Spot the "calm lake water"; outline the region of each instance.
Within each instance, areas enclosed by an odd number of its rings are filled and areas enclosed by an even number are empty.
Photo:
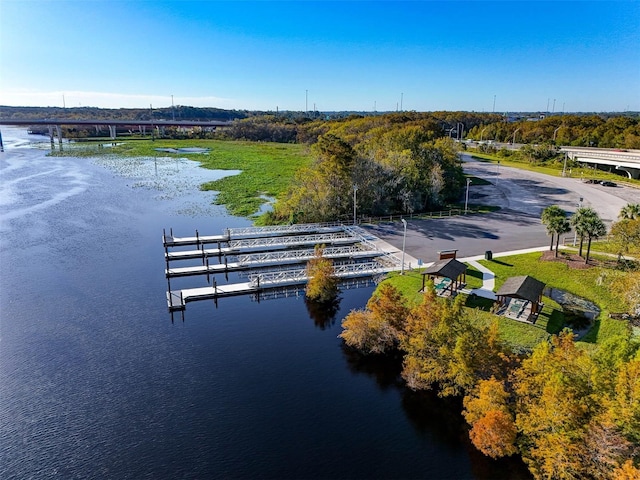
[[[344,291],[335,316],[309,309],[302,297],[253,303],[249,297],[223,298],[216,307],[212,302],[190,303],[183,322],[178,314],[173,324],[166,308],[162,229],[172,227],[175,234],[219,234],[227,227],[250,225],[247,220],[228,216],[223,208],[211,205],[212,192],[199,192],[196,186],[221,174],[199,168],[195,162],[172,159],[102,159],[47,157],[48,139],[28,136],[24,130],[1,127],[6,150],[0,156],[0,478],[111,478],[115,479],[238,478],[420,478],[446,479],[529,478],[521,462],[490,462],[470,446],[459,412],[459,401],[410,392],[403,387],[395,362],[361,358],[345,349],[338,337],[341,320],[351,309],[363,307],[373,288]],[[181,279],[186,285],[203,286],[202,280]]]

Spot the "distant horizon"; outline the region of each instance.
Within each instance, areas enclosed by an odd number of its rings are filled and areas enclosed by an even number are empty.
[[[640,1],[557,1],[258,1],[170,0],[163,2],[112,0],[81,2],[74,0],[3,0],[0,4],[0,103],[9,106],[43,106],[109,108],[144,108],[174,105],[254,111],[387,111],[564,112],[623,112],[640,110]]]
[[[466,113],[502,115],[509,114],[542,114],[551,116],[564,115],[587,114],[639,114],[640,110],[636,111],[632,110],[622,111],[586,111],[546,112],[541,110],[531,111],[499,111],[493,112],[469,110],[407,110],[400,111],[394,110],[381,111],[353,110],[314,110],[318,113],[349,113],[372,114],[415,113],[429,113],[444,112],[453,113],[455,112]],[[212,106],[207,106],[199,107],[191,105],[169,105],[163,106],[153,107],[153,111],[168,110],[181,107],[204,109],[213,109],[231,112],[236,111],[242,111],[256,113],[298,113],[303,114],[314,113],[312,109],[306,112],[303,110],[263,110],[231,109]],[[74,110],[88,109],[109,110],[149,110],[149,107],[110,107],[84,106],[49,106],[35,105],[31,106],[23,105],[0,105],[0,109],[7,108],[20,108]],[[0,120],[2,117],[2,111],[0,110]]]

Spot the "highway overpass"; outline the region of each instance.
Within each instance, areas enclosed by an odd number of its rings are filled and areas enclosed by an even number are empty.
[[[575,147],[569,147],[565,146],[560,148],[560,151],[565,153],[569,159],[582,163],[586,163],[601,166],[608,166],[620,171],[626,173],[629,178],[640,179],[640,150],[605,149],[599,148]]]
[[[17,126],[39,126],[48,127],[53,149],[54,130],[59,139],[59,143],[62,144],[62,135],[61,126],[87,126],[94,127],[98,133],[101,126],[107,126],[109,129],[109,137],[115,140],[118,127],[123,128],[136,129],[145,135],[147,126],[152,130],[160,131],[167,127],[177,127],[185,128],[200,127],[204,129],[216,129],[230,126],[232,122],[218,121],[199,121],[177,120],[120,120],[98,119],[6,119],[0,118],[0,125]],[[0,135],[0,149],[1,147],[1,133]]]

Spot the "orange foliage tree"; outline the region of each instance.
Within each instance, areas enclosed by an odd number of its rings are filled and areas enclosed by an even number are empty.
[[[404,298],[398,290],[390,284],[384,282],[367,304],[366,310],[354,310],[349,313],[342,323],[343,331],[339,336],[344,339],[346,344],[364,353],[382,353],[396,347],[409,311],[405,303]]]
[[[319,302],[328,302],[334,300],[338,293],[338,285],[339,281],[335,274],[333,263],[330,259],[323,257],[323,248],[316,247],[314,257],[308,261],[306,269],[307,275],[309,279],[306,286],[306,296],[310,299]]]

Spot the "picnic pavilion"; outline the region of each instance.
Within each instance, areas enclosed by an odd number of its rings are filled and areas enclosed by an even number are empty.
[[[427,277],[434,282],[437,295],[442,296],[455,296],[460,289],[466,284],[466,272],[467,268],[465,264],[453,258],[441,260],[434,263],[423,272],[422,285],[421,291],[424,291]]]
[[[544,283],[530,276],[509,277],[500,288],[496,294],[498,305],[498,313],[510,318],[532,322],[534,323],[543,306],[542,299],[542,295],[545,285]]]

